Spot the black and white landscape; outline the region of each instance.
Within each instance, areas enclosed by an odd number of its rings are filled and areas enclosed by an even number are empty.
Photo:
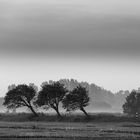
[[[128,140],[139,139],[140,135],[140,87],[140,34],[140,4],[139,0],[0,0],[0,113],[0,138],[11,139],[25,138],[34,139],[94,139],[114,139],[120,140],[124,139]]]

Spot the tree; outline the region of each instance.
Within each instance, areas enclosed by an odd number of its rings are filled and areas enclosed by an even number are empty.
[[[63,108],[66,109],[68,110],[66,111],[71,111],[78,110],[78,109],[82,111],[86,116],[86,117],[90,117],[89,116],[85,110],[84,108],[87,106],[88,106],[89,102],[89,99],[88,92],[85,87],[83,87],[80,85],[74,89],[72,91],[71,90],[69,94],[67,94],[62,102],[63,104]]]
[[[126,101],[123,106],[123,112],[129,115],[136,116],[134,117],[139,116],[140,116],[140,92],[139,92],[135,90],[134,90],[126,97]]]
[[[36,102],[37,105],[41,107],[41,106],[45,106],[46,110],[47,109],[51,108],[55,110],[59,118],[60,116],[61,118],[61,115],[59,111],[59,105],[61,101],[62,101],[64,97],[67,92],[68,91],[64,88],[63,84],[58,83],[60,82],[55,82],[47,83],[46,81],[46,84],[43,84],[42,87],[41,91],[39,93],[38,98]]]
[[[30,109],[32,113],[36,116],[38,116],[38,115],[35,111],[33,107],[33,105],[34,97],[36,96],[36,92],[37,92],[33,85],[32,84],[28,86],[29,85],[21,84],[23,85],[14,86],[16,87],[12,86],[14,88],[7,88],[9,89],[5,96],[3,105],[6,106],[7,106],[8,109],[12,109],[22,107],[26,107]]]

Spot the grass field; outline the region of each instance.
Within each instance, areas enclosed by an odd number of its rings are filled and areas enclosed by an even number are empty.
[[[51,140],[58,139],[66,139],[64,140],[71,139],[94,139],[92,138],[97,139],[114,139],[119,140],[123,139],[123,140],[127,139],[131,140],[140,138],[140,124],[136,123],[124,122],[118,123],[110,122],[103,122],[99,123],[91,122],[86,122],[84,123],[80,122],[74,123],[76,122],[70,123],[72,122],[66,123],[68,122],[0,122],[0,139],[5,139],[12,138],[17,139],[15,138],[30,139],[34,140],[37,138],[44,140],[47,139],[53,139]]]
[[[40,117],[36,118],[35,118],[30,114],[23,113],[21,114],[17,114],[13,115],[13,114],[6,115],[4,114],[0,114],[0,140],[19,140],[17,139],[23,140],[27,139],[32,140],[38,140],[36,139],[46,140],[93,140],[140,140],[140,122],[138,118],[136,119],[130,118],[126,116],[124,116],[120,114],[93,114],[90,119],[91,120],[88,120],[83,116],[78,115],[74,116],[64,116],[59,120],[56,115],[50,115],[52,116],[40,114]]]

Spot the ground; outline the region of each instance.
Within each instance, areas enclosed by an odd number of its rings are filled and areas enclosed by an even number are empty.
[[[114,114],[102,113],[90,114],[90,118],[87,119],[83,114],[65,115],[64,113],[62,118],[58,118],[57,115],[47,114],[41,113],[40,112],[39,117],[34,117],[33,114],[24,113],[8,114],[2,114],[1,112],[0,117],[0,140],[20,140],[26,140],[38,140],[36,139],[43,140],[140,140],[140,118],[132,117],[128,116],[124,114]]]
[[[88,139],[88,140],[92,139],[96,140],[113,140],[111,139],[120,140],[131,140],[140,139],[140,125],[139,123],[129,122],[0,122],[0,139],[11,140],[12,138],[15,139],[19,139],[19,137],[20,137],[25,140],[25,139],[29,138],[32,140],[36,140],[36,138],[43,140],[51,140],[58,139],[65,140],[76,139],[84,140]]]

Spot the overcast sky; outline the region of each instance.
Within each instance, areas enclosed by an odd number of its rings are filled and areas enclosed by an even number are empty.
[[[54,80],[58,80],[61,78],[73,78],[82,81],[86,81],[90,83],[94,83],[111,91],[116,92],[121,89],[126,90],[126,89],[131,90],[140,87],[140,7],[140,0],[0,0],[0,96],[4,96],[8,85],[14,83],[16,84],[21,83],[28,83],[33,82],[39,86],[43,81]]]

